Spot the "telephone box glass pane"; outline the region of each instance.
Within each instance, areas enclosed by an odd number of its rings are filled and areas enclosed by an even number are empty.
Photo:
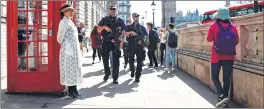
[[[29,28],[28,26],[28,41],[37,41],[38,40],[37,37],[37,33],[38,35],[37,31],[37,27],[30,26]]]
[[[48,57],[39,57],[39,72],[48,72]]]
[[[28,1],[28,10],[39,10],[37,11],[43,10],[47,10],[48,8],[48,1],[42,1],[38,0],[40,1]]]
[[[39,56],[48,56],[48,42],[39,42]]]
[[[27,46],[26,39],[28,38],[27,35],[26,27],[18,27],[18,34],[17,38],[18,36],[17,53],[18,55],[16,56],[23,56],[21,57],[26,56],[26,52]]]
[[[43,10],[47,10],[48,8],[48,1],[41,1],[42,6],[41,4],[42,11]]]
[[[18,1],[17,6],[18,4],[17,8],[18,6],[18,10],[26,10],[26,1]]]
[[[48,40],[48,31],[47,27],[42,27],[40,28],[39,29],[39,40],[44,41]]]
[[[28,54],[28,56],[37,56],[38,55],[37,50],[37,46],[38,46],[36,42],[30,42],[27,44],[29,44],[27,48]]]
[[[40,17],[41,17],[41,21],[39,21],[39,24],[42,25],[47,25],[48,23],[48,12],[46,11],[41,11],[40,14],[41,12]]]
[[[26,17],[26,12],[22,11],[19,11],[17,15],[18,15],[18,26],[25,26],[26,24],[26,20],[27,22]]]
[[[24,57],[18,57],[18,65],[17,63],[18,67],[17,65],[18,72],[27,72],[27,68],[26,63],[27,65],[27,59]]]
[[[27,20],[29,20],[27,22],[29,26],[37,25],[36,24],[37,19],[38,19],[36,15],[34,14],[38,13],[33,11],[29,11],[27,12],[28,16]]]
[[[35,72],[39,69],[37,69],[38,65],[36,64],[38,63],[37,60],[38,62],[37,58],[28,58],[28,72]]]

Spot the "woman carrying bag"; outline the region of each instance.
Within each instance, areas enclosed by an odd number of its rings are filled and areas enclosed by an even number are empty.
[[[95,26],[92,31],[90,36],[92,41],[93,56],[93,63],[91,64],[94,64],[95,57],[96,55],[96,50],[98,55],[99,59],[99,63],[101,60],[101,56],[102,50],[101,49],[102,39],[101,32],[100,34],[97,30],[97,26]]]

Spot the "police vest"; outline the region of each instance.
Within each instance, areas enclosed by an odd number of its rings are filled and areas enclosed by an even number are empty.
[[[107,25],[105,26],[108,26],[111,30],[111,32],[108,32],[104,30],[103,29],[102,34],[103,36],[105,41],[110,41],[110,40],[119,38],[120,34],[121,36],[122,31],[120,18],[116,17],[106,16],[108,17],[105,17]]]

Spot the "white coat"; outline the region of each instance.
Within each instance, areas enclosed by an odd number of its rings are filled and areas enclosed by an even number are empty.
[[[61,45],[59,58],[60,76],[60,82],[62,85],[71,86],[78,85],[82,83],[83,82],[82,69],[82,64],[81,60],[82,56],[81,55],[79,43],[78,38],[78,32],[76,27],[72,21],[66,17],[64,17],[60,22],[57,36],[57,40],[60,45]]]

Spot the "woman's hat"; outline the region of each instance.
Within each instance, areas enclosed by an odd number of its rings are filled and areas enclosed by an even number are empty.
[[[66,3],[62,5],[61,8],[61,12],[64,12],[69,9],[73,9],[75,12],[75,10],[71,4],[67,3]]]
[[[216,14],[215,15],[216,20],[217,19],[226,20],[230,19],[229,10],[228,8],[219,8]]]

